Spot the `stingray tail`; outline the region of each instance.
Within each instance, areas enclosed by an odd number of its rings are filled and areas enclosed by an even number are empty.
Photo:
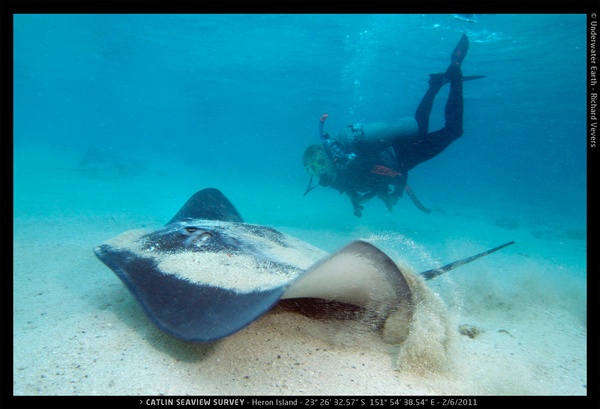
[[[484,256],[492,253],[510,245],[514,244],[514,240],[506,243],[481,253],[468,257],[464,259],[453,262],[444,266],[438,268],[425,271],[420,273],[425,280],[429,280],[450,270],[468,263]]]

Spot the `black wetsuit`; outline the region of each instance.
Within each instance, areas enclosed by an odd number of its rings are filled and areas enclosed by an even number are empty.
[[[437,83],[432,80],[428,90],[422,99],[416,111],[415,116],[419,129],[418,137],[409,139],[396,139],[394,146],[395,152],[401,169],[405,172],[426,161],[436,156],[463,134],[463,79],[459,66],[451,66],[445,75],[450,82],[450,89],[448,98],[445,108],[445,125],[442,129],[432,132],[428,132],[430,115],[435,97],[443,85],[443,77],[436,77]]]
[[[366,143],[356,144],[351,150],[357,155],[344,169],[336,169],[335,176],[321,175],[319,183],[324,186],[329,186],[347,194],[351,200],[356,215],[360,217],[362,208],[361,204],[376,196],[380,197],[386,204],[390,210],[402,194],[407,182],[408,171],[417,165],[436,156],[463,134],[463,80],[460,65],[451,65],[445,74],[431,75],[430,86],[417,108],[415,115],[419,131],[416,137],[394,139],[391,147],[383,149],[379,146]],[[435,97],[446,81],[450,81],[450,90],[445,109],[445,125],[442,129],[428,133],[430,115]]]

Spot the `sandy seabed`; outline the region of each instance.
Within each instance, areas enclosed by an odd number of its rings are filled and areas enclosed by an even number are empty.
[[[470,395],[587,395],[586,248],[585,234],[559,232],[553,236],[525,223],[508,226],[487,219],[440,213],[422,215],[405,203],[401,210],[415,215],[404,220],[403,231],[365,226],[336,229],[307,228],[293,223],[294,217],[265,216],[258,197],[235,206],[252,223],[262,222],[331,252],[352,240],[365,239],[380,247],[402,266],[419,271],[462,258],[514,239],[514,245],[427,282],[431,295],[442,301],[451,332],[442,361],[430,368],[403,364],[404,346],[385,342],[379,332],[359,322],[313,319],[277,308],[234,335],[210,344],[183,343],[154,326],[119,279],[95,257],[92,248],[128,229],[160,227],[195,188],[221,187],[239,200],[241,188],[223,178],[189,181],[190,185],[161,190],[160,199],[154,193],[160,185],[170,186],[168,172],[130,181],[63,169],[71,158],[65,153],[23,152],[15,156],[14,279],[14,395],[278,395]],[[458,331],[460,325],[472,325],[479,333],[471,337]],[[298,199],[281,195],[281,207]]]

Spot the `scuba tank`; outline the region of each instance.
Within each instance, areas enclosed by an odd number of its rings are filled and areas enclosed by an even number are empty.
[[[415,119],[410,117],[405,117],[393,122],[378,122],[362,124],[357,124],[349,125],[340,130],[336,139],[345,145],[353,143],[360,143],[375,144],[382,147],[391,146],[394,140],[417,137],[419,131],[417,123]]]

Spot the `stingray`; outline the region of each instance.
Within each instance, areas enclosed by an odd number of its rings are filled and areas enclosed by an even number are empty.
[[[329,254],[305,242],[266,226],[244,223],[241,216],[228,199],[218,189],[208,188],[195,193],[165,226],[155,231],[141,230],[128,231],[95,248],[96,256],[121,279],[154,323],[169,334],[186,341],[211,342],[235,333],[256,320],[279,303],[284,303],[308,315],[334,311],[367,314],[377,317],[381,321],[394,314],[402,314],[409,320],[415,302],[404,272],[381,250],[366,241],[353,241],[334,253]],[[424,279],[430,279],[449,270],[507,246],[510,242],[474,256],[421,273]]]

